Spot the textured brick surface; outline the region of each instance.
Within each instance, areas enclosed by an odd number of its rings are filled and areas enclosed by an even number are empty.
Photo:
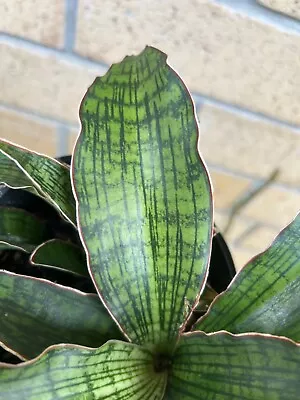
[[[76,127],[78,128],[73,128],[69,130],[68,135],[68,152],[71,154],[73,150],[76,140],[77,137],[80,131],[80,126]]]
[[[254,229],[248,234],[243,236],[235,245],[231,246],[231,250],[235,264],[237,271],[247,262],[253,257],[262,252],[266,250],[271,244],[280,231],[279,229],[276,229],[265,226],[261,226],[255,229]],[[229,240],[229,246],[231,243]]]
[[[278,234],[280,230],[262,226],[254,230],[243,238],[242,239],[239,243],[240,244],[244,247],[248,248],[249,250],[253,250],[257,251],[257,253],[265,250],[273,241]]]
[[[241,248],[237,248],[235,247],[231,249],[231,250],[233,257],[233,258],[235,265],[236,270],[238,271],[256,255],[256,252]]]
[[[225,214],[217,209],[215,212],[215,222],[220,231],[223,235],[226,240],[230,245],[234,246],[236,242],[240,241],[240,238],[244,236],[247,232],[249,230],[256,224],[253,220],[245,218],[238,216],[234,219],[230,228],[225,235],[224,230],[228,221],[228,215]]]
[[[205,160],[216,165],[222,166],[237,172],[241,172],[259,177],[266,178],[276,167],[280,167],[280,174],[277,179],[282,182],[300,187],[300,130],[293,129],[285,127],[257,118],[245,113],[229,111],[228,109],[208,104],[204,104],[199,113],[200,123],[200,148]]]
[[[235,200],[243,193],[244,193],[248,186],[249,186],[250,180],[238,177],[215,170],[209,169],[213,186],[215,204],[216,208],[222,209],[230,207]]]
[[[76,49],[80,54],[110,63],[120,60],[124,55],[139,52],[147,44],[157,46],[169,54],[169,61],[175,66],[191,89],[227,102],[240,105],[293,123],[300,123],[300,57],[300,32],[281,29],[271,24],[267,24],[240,13],[213,0],[184,0],[179,2],[155,0],[146,2],[141,6],[140,0],[128,0],[116,3],[110,0],[79,0],[79,6],[76,43]]]
[[[30,116],[1,107],[0,108],[0,137],[6,139],[35,151],[37,151],[54,157],[56,153],[56,127],[55,125],[37,118]]]
[[[64,41],[64,23],[65,1],[63,0],[40,1],[32,0],[1,0],[0,5],[0,31],[12,35],[16,35],[31,40],[42,43],[48,46],[62,48]]]
[[[0,101],[5,104],[12,105],[43,114],[44,115],[71,122],[78,122],[78,110],[80,102],[87,89],[92,83],[97,74],[103,74],[104,70],[100,67],[94,68],[84,65],[77,65],[73,63],[59,54],[56,56],[46,51],[39,52],[25,48],[21,48],[6,42],[0,42],[0,57],[1,61],[0,66]]]
[[[299,211],[300,199],[300,193],[295,191],[289,191],[279,187],[271,186],[255,197],[242,211],[240,215],[244,215],[271,225],[275,227],[282,228],[290,222],[296,215]]]
[[[280,12],[286,14],[295,18],[300,19],[300,4],[299,0],[257,0],[258,2],[259,3],[267,7]]]

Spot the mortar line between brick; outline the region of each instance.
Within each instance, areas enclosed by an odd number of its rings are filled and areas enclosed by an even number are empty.
[[[297,134],[300,134],[300,126],[292,123],[287,122],[265,114],[247,109],[235,104],[229,103],[197,92],[192,92],[192,96],[196,105],[198,113],[205,104],[208,104],[219,107],[226,111],[237,114],[239,114],[252,120],[259,121],[275,125],[278,125],[284,128],[288,128],[292,130]]]
[[[274,26],[278,30],[295,34],[299,34],[300,30],[300,21],[292,17],[266,7],[259,3],[255,0],[214,0],[215,3],[222,5],[241,14],[246,15],[251,18],[262,23]]]
[[[64,48],[66,52],[73,52],[74,44],[75,46],[76,34],[77,20],[78,4],[78,0],[65,0],[65,32]]]
[[[262,225],[255,221],[252,221],[252,226],[250,223],[249,225],[239,236],[232,241],[232,245],[239,247],[244,245],[242,243],[245,238],[254,232],[261,227],[261,226]]]
[[[56,157],[64,156],[68,155],[68,145],[69,137],[70,135],[69,130],[66,126],[59,124],[56,129]]]
[[[33,51],[44,52],[44,54],[57,56],[60,55],[64,61],[68,61],[72,63],[77,63],[77,65],[93,68],[102,68],[106,71],[109,67],[108,64],[99,61],[95,61],[88,58],[85,58],[74,52],[68,52],[63,49],[58,49],[49,47],[40,43],[37,43],[26,39],[15,37],[6,33],[0,33],[0,42],[11,44],[25,48],[26,50]],[[197,110],[200,110],[204,103],[215,105],[221,107],[225,110],[236,113],[240,113],[249,118],[263,121],[268,123],[275,124],[292,129],[298,134],[300,134],[300,126],[276,118],[265,114],[244,108],[240,106],[223,101],[197,92],[191,91],[192,97],[196,105]]]
[[[206,162],[207,165],[209,170],[213,170],[217,172],[219,172],[230,175],[237,178],[243,178],[247,179],[252,182],[257,181],[262,178],[255,175],[253,175],[237,171],[238,170],[232,170],[222,165],[217,164],[208,162]],[[202,154],[201,156],[203,158],[204,158]]]
[[[284,228],[284,226],[280,226],[273,224],[269,222],[262,221],[256,218],[247,216],[248,215],[242,214],[237,214],[236,220],[238,221],[239,220],[246,224],[250,226],[255,226],[258,228],[262,227],[266,227],[270,229],[274,229],[279,231]],[[220,208],[215,210],[221,215],[225,217],[229,217],[229,213],[230,209],[231,208],[221,209]]]
[[[40,54],[50,55],[55,56],[60,56],[62,60],[71,62],[81,66],[84,66],[92,68],[99,68],[108,69],[108,65],[104,62],[98,61],[93,60],[87,57],[84,57],[74,52],[69,52],[64,49],[54,48],[47,46],[43,44],[19,37],[16,37],[7,33],[0,32],[0,42],[22,48],[28,51],[34,51]]]
[[[67,127],[68,128],[76,128],[76,130],[79,126],[79,123],[77,124],[64,120],[41,114],[41,113],[32,110],[26,109],[21,108],[14,105],[7,104],[0,101],[0,110],[3,109],[3,110],[16,112],[25,117],[25,118],[29,118],[35,120],[39,122],[44,122],[49,123],[53,125],[62,125]]]
[[[236,261],[235,262],[235,267],[237,268],[238,266],[238,271],[247,264],[255,257],[260,253],[260,252],[255,249],[251,249],[245,246],[241,246],[241,245],[238,246],[232,243],[229,243],[229,248],[233,257],[234,260],[235,258],[235,252],[237,251],[241,251],[249,253],[249,257],[246,262],[245,260],[243,263],[243,264],[238,265]]]
[[[212,170],[233,176],[233,177],[242,178],[250,180],[249,184],[251,184],[253,188],[257,185],[261,184],[264,180],[264,179],[260,177],[255,175],[251,175],[243,172],[240,172],[236,170],[232,170],[223,166],[208,162],[206,162],[209,171],[213,171]],[[267,187],[274,187],[282,189],[289,192],[299,193],[300,189],[294,186],[277,181],[275,181]]]

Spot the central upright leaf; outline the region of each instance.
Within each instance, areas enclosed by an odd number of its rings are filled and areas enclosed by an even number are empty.
[[[89,260],[89,264],[95,283],[104,302],[126,335],[135,343],[172,344],[205,282],[209,258],[212,229],[212,204],[209,178],[197,150],[198,128],[190,95],[182,81],[166,62],[166,55],[148,46],[139,56],[126,57],[120,64],[113,65],[104,77],[96,79],[82,102],[80,112],[82,128],[73,157],[73,180],[78,206],[78,222]]]

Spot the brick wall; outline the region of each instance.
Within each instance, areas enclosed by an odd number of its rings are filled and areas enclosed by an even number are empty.
[[[155,45],[169,55],[169,61],[180,73],[192,92],[200,117],[202,153],[209,167],[214,185],[216,209],[216,221],[222,229],[226,223],[231,206],[239,199],[269,176],[276,166],[280,168],[278,179],[242,209],[227,236],[238,268],[250,257],[266,247],[278,232],[299,211],[300,199],[300,58],[300,2],[293,0],[174,0],[51,0],[1,0],[0,5],[0,124],[1,136],[51,156],[65,154],[71,151],[78,129],[78,105],[87,88],[95,76],[104,74],[109,64],[120,60],[127,54],[139,52],[147,44]]]

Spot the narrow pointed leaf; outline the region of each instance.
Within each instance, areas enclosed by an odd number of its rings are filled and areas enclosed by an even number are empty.
[[[120,331],[105,309],[97,295],[83,293],[77,290],[61,286],[46,280],[18,275],[7,272],[0,271],[0,318],[1,322],[0,341],[8,348],[19,354],[22,358],[27,359],[35,357],[51,344],[66,343],[72,343],[94,347],[98,347],[110,339],[118,339],[122,338]]]
[[[112,341],[95,350],[70,346],[58,346],[49,350],[37,359],[14,367],[9,367],[2,364],[0,371],[0,397],[6,400],[54,400],[67,399],[90,400],[98,399],[115,400],[160,400],[163,396],[166,380],[166,374],[157,374],[153,371],[152,362],[152,356],[150,352],[129,343]]]
[[[0,143],[0,151],[9,156],[31,181],[34,187],[45,196],[46,199],[53,204],[70,221],[75,224],[76,220],[75,202],[72,191],[69,168],[63,163],[61,163],[47,156],[27,150],[27,149],[17,146],[7,141],[1,140]]]
[[[14,249],[18,248],[30,252],[41,243],[47,239],[47,228],[44,222],[27,212],[20,209],[0,207],[0,250],[10,249]]]
[[[59,239],[52,239],[38,246],[32,254],[30,259],[33,264],[45,265],[62,269],[84,276],[90,276],[87,268],[86,257],[83,249],[69,242],[63,241]]]
[[[298,400],[300,391],[300,347],[291,341],[270,336],[254,335],[233,336],[225,332],[209,335],[195,332],[183,336],[173,357],[172,368],[168,378],[168,386],[164,400],[176,400],[174,399],[187,400],[197,399],[232,400]]]
[[[166,55],[153,48],[148,47],[138,56],[127,57],[119,64],[113,65],[104,77],[96,79],[83,100],[80,112],[82,128],[73,156],[72,164],[74,184],[78,202],[78,212],[81,234],[88,252],[90,267],[102,298],[126,334],[134,343],[170,343],[176,336],[190,309],[187,305],[193,303],[201,288],[205,284],[212,232],[211,195],[209,180],[197,150],[198,128],[190,95],[179,77],[166,62]]]
[[[233,333],[258,332],[286,336],[296,341],[300,341],[300,213],[292,223],[283,230],[268,249],[254,258],[241,270],[227,290],[216,298],[209,311],[196,325],[195,329],[210,332],[218,331],[223,329]]]
[[[8,186],[12,188],[18,189],[22,188],[27,190],[34,194],[39,195],[38,191],[34,188],[32,182],[26,175],[17,165],[17,164],[4,153],[0,151],[0,183],[4,183],[7,187]]]

